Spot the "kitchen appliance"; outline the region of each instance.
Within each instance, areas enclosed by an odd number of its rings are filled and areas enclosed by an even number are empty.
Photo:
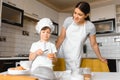
[[[1,16],[2,18],[2,22],[14,25],[21,26],[22,28],[23,24],[23,17],[24,11],[20,9],[6,3],[2,3],[2,16]]]
[[[99,34],[111,33],[115,32],[115,19],[114,18],[105,20],[95,21],[93,22],[96,28],[96,33]]]

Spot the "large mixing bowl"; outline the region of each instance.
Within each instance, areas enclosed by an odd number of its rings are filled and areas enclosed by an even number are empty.
[[[56,80],[55,74],[54,73],[52,69],[48,67],[42,66],[37,67],[33,72],[32,70],[31,74],[42,79],[47,80]]]

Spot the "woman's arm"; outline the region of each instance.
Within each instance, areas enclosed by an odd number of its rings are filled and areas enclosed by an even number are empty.
[[[65,38],[66,34],[66,30],[63,26],[59,37],[57,38],[56,43],[56,48],[58,49],[61,45]]]
[[[89,38],[91,46],[95,53],[98,58],[102,61],[106,63],[107,63],[107,60],[101,56],[101,54],[96,40],[96,35],[90,35]]]

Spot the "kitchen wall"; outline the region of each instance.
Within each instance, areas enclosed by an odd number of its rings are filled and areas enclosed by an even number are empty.
[[[3,37],[4,36],[6,37],[6,41],[4,41],[0,42],[1,46],[0,44],[0,55],[5,56],[10,56],[20,54],[28,54],[29,52],[30,47],[32,43],[33,42],[39,40],[39,35],[37,35],[35,29],[36,21],[35,21],[31,19],[26,17],[25,19],[24,17],[24,26],[22,28],[20,27],[7,24],[2,23],[2,29],[1,33]],[[23,35],[23,31],[27,31],[28,33],[28,35]]]
[[[72,13],[59,13],[59,35],[64,21],[67,17],[72,16]]]
[[[2,27],[1,35],[5,37],[6,39],[6,41],[1,41],[0,44],[0,55],[3,56],[12,56],[12,55],[14,56],[20,54],[29,54],[29,50],[31,46],[32,43],[39,40],[40,38],[39,39],[39,34],[36,33],[35,26],[37,22],[37,21],[28,17],[24,17],[24,23],[23,27],[20,27],[16,26],[3,23],[2,22],[2,26],[1,29]],[[55,41],[57,37],[58,36],[52,35],[51,34],[51,38],[50,41],[54,43],[55,43]]]
[[[1,4],[2,0],[0,0],[0,14],[1,14],[2,6],[2,2]],[[1,31],[1,15],[0,16],[0,33]]]
[[[97,37],[97,42],[99,46],[99,48],[101,52],[102,56],[108,59],[120,59],[120,42],[115,40],[120,38],[120,35],[114,35],[116,36],[111,36]],[[96,56],[94,52],[91,47],[89,40],[89,38],[86,42],[87,46],[87,55],[88,53],[87,57],[92,57],[96,58]]]
[[[2,22],[0,29],[2,30],[0,31],[1,35],[0,36],[4,37],[4,41],[0,41],[0,56],[9,56],[21,54],[28,54],[29,52],[30,47],[32,43],[39,40],[39,36],[37,33],[36,35],[35,26],[37,22],[40,18],[47,17],[51,19],[55,22],[58,23],[58,12],[57,12],[50,8],[40,3],[39,3],[35,0],[21,0],[17,1],[13,0],[2,0],[6,2],[8,1],[16,5],[15,7],[17,7],[23,9],[25,13],[25,14],[23,15],[28,16],[24,18],[24,26],[22,28],[17,26],[7,24],[3,23]],[[33,8],[35,8],[35,11],[37,7],[37,11],[39,15],[38,15],[36,19],[36,16],[30,14],[34,13],[34,9]],[[56,38],[57,38],[56,36],[52,35],[50,41],[52,41],[54,43]],[[34,5],[33,6],[35,7],[32,7],[30,4],[34,4]],[[24,3],[26,5],[24,5],[20,3]],[[35,5],[35,2],[37,4]],[[33,13],[28,13],[31,12]],[[24,32],[24,36],[23,34]],[[29,2],[29,5],[28,3]]]

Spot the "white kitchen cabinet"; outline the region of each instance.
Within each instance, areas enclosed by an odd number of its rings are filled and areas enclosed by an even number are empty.
[[[24,9],[24,0],[3,0],[3,2],[7,3],[18,8],[23,9]]]
[[[0,34],[1,32],[1,17],[2,5],[2,0],[0,0]]]
[[[39,19],[40,15],[39,17],[40,11],[39,3],[35,0],[24,0],[24,9],[25,15],[31,17],[35,19]]]
[[[119,34],[120,32],[120,5],[116,5],[116,29]]]
[[[38,21],[39,17],[39,14],[40,10],[39,9],[39,5],[37,1],[35,0],[4,0],[2,1],[11,5],[24,10],[24,15],[25,15],[34,19],[37,19]]]
[[[105,6],[91,9],[91,14],[90,18],[91,16],[91,21],[105,20],[106,19],[115,18],[116,12],[116,10],[115,5],[107,5],[109,6]]]

